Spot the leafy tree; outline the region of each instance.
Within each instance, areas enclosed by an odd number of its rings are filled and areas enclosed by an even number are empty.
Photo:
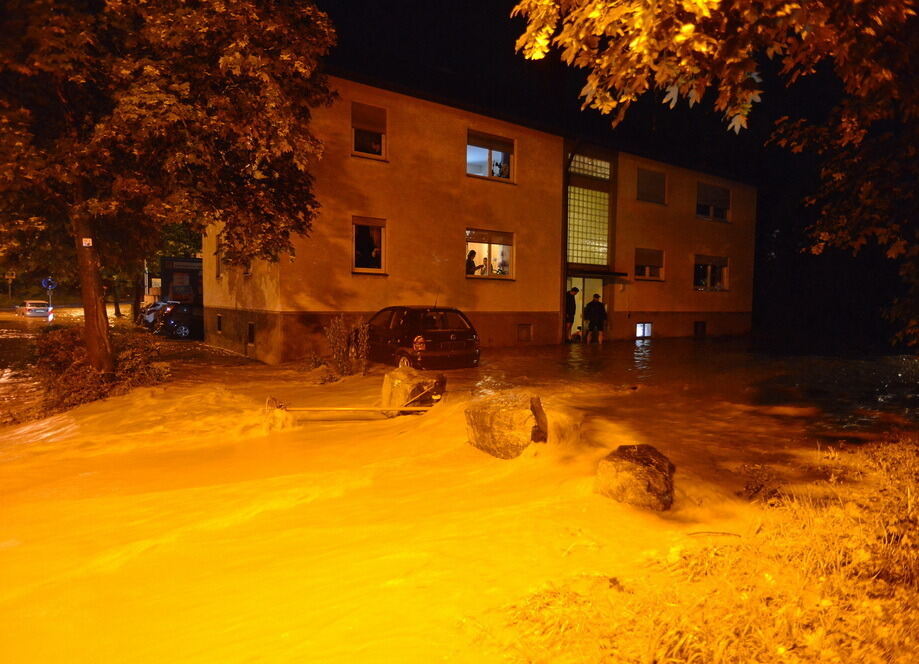
[[[622,120],[630,105],[645,93],[657,91],[671,108],[684,98],[691,106],[708,98],[734,132],[746,127],[753,107],[763,97],[761,72],[769,59],[776,63],[779,77],[790,85],[819,71],[830,71],[841,84],[842,94],[829,116],[815,123],[803,118],[781,118],[771,140],[796,152],[813,150],[822,156],[821,187],[809,201],[818,206],[820,218],[811,230],[814,253],[830,245],[857,251],[868,242],[876,242],[901,264],[901,275],[910,287],[908,295],[894,303],[891,313],[902,323],[902,338],[919,344],[919,231],[916,188],[919,139],[919,21],[916,17],[917,0],[811,0],[798,2],[781,0],[520,0],[513,12],[527,18],[527,28],[516,45],[528,58],[541,58],[553,47],[560,49],[563,61],[587,71],[587,81],[581,92],[585,105],[614,115],[614,125]]]
[[[85,337],[92,367],[109,374],[113,368],[100,273],[104,266],[120,272],[161,246],[164,230],[181,224],[199,235],[207,226],[218,226],[225,261],[245,264],[254,259],[276,260],[281,252],[292,251],[291,236],[308,232],[318,207],[312,191],[310,164],[321,155],[321,143],[308,131],[311,108],[330,102],[331,93],[318,65],[334,41],[334,31],[325,14],[307,0],[8,0],[0,9],[0,251],[6,257],[46,252],[42,260],[74,261],[78,267],[85,317]]]

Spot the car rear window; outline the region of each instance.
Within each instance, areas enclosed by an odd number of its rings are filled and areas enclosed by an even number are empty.
[[[447,311],[438,311],[434,312],[425,312],[422,321],[422,330],[465,330],[469,329],[469,325],[465,319],[457,312]]]

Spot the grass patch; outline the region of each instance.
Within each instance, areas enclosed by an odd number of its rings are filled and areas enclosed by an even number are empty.
[[[635,578],[596,576],[575,578],[543,589],[504,609],[491,628],[481,627],[482,641],[503,651],[508,662],[588,662],[730,664],[825,662],[857,662],[861,664],[913,664],[919,657],[919,551],[917,536],[917,481],[919,477],[919,441],[905,437],[895,442],[873,444],[852,450],[850,454],[834,454],[831,466],[857,469],[860,481],[843,486],[824,480],[811,485],[812,492],[795,496],[785,493],[762,508],[761,521],[745,536],[672,550],[666,560],[648,563]]]

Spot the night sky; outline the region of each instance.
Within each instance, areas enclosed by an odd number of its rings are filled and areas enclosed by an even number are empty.
[[[338,32],[338,45],[328,59],[329,71],[374,84],[591,142],[754,184],[759,188],[758,233],[754,319],[757,343],[765,348],[784,351],[859,352],[889,350],[890,329],[879,310],[898,288],[895,266],[869,249],[856,259],[835,250],[817,258],[801,251],[807,244],[805,230],[816,213],[800,203],[817,183],[818,162],[810,155],[794,155],[775,147],[763,147],[776,118],[786,115],[819,121],[840,94],[833,76],[819,73],[788,90],[773,74],[771,63],[762,63],[765,77],[763,101],[750,116],[750,128],[737,135],[728,132],[720,114],[704,103],[691,110],[683,103],[674,111],[662,104],[662,93],[650,94],[632,106],[625,121],[614,130],[609,118],[592,109],[582,109],[578,94],[586,75],[561,63],[554,51],[543,61],[527,61],[513,47],[525,24],[521,18],[509,18],[514,0],[401,0],[392,3],[369,0],[317,0],[317,4],[329,14]]]

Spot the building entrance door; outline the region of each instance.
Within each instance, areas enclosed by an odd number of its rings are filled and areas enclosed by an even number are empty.
[[[584,307],[592,298],[595,293],[604,296],[604,281],[602,278],[580,277],[567,277],[567,283],[566,292],[575,287],[579,288],[579,293],[575,296],[577,304],[574,323],[572,327],[572,335],[580,333],[583,340],[583,333],[586,332],[586,328],[583,324],[583,320],[582,316]],[[608,315],[611,315],[611,308],[610,303],[606,303]]]

